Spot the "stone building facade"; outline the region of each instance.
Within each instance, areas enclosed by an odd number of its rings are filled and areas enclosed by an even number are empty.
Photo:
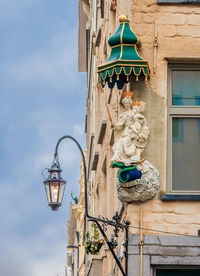
[[[139,54],[149,62],[151,72],[147,89],[142,81],[137,82],[131,81],[122,90],[134,90],[134,100],[146,102],[146,109],[144,113],[150,131],[147,145],[142,155],[156,167],[160,174],[160,188],[153,199],[143,202],[120,202],[116,189],[116,176],[117,170],[110,167],[110,160],[113,155],[112,147],[116,139],[114,131],[111,125],[116,123],[122,108],[121,102],[122,92],[115,87],[111,90],[106,86],[103,94],[97,87],[98,77],[96,71],[98,66],[106,61],[110,52],[108,38],[115,32],[119,25],[118,15],[110,0],[99,1],[79,0],[79,38],[85,34],[86,40],[79,40],[79,65],[82,71],[87,71],[88,81],[88,90],[86,102],[86,122],[85,127],[87,136],[88,166],[89,211],[91,215],[112,218],[116,211],[121,209],[122,216],[121,221],[126,220],[130,221],[130,227],[128,267],[128,275],[162,276],[167,275],[200,275],[200,240],[199,236],[200,222],[200,193],[199,154],[200,146],[199,142],[200,92],[200,1],[158,0],[115,0],[119,11],[127,16],[134,32],[141,39],[142,47],[138,50]],[[101,266],[103,276],[110,275],[121,275],[109,250],[106,246],[101,250],[101,254],[94,258],[86,256],[85,263],[85,275],[96,275],[92,269],[93,265]],[[115,252],[123,259],[122,245],[124,241],[124,234],[120,233],[117,239],[118,245]],[[107,234],[111,235],[113,230],[108,227]]]
[[[83,165],[81,161],[80,175],[80,179],[79,183],[80,185],[80,189],[79,198],[74,200],[70,203],[69,214],[67,225],[67,238],[68,236],[67,245],[67,260],[66,264],[68,268],[65,272],[69,271],[71,272],[68,272],[67,276],[84,276],[85,274],[85,253],[84,249],[83,244],[85,229],[85,214],[84,208],[85,204],[84,199],[84,184]],[[86,157],[86,150],[84,153]]]

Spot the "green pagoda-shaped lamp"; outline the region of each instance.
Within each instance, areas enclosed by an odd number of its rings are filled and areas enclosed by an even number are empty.
[[[109,38],[108,42],[111,47],[111,53],[109,57],[104,64],[98,66],[98,85],[104,88],[107,82],[109,88],[112,89],[116,83],[119,90],[121,90],[125,84],[129,82],[131,77],[136,81],[145,80],[146,86],[147,86],[148,77],[150,73],[148,62],[139,55],[137,51],[137,47],[139,43],[139,40],[132,30],[131,31],[130,22],[126,16],[122,15],[119,17],[120,25],[114,35]]]

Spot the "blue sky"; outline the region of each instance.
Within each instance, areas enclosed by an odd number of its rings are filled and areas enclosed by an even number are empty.
[[[63,135],[70,134],[76,137],[84,147],[85,143],[84,127],[86,92],[86,73],[78,73],[77,59],[78,45],[78,18],[77,1],[69,0],[0,0],[0,32],[1,36],[0,51],[0,155],[1,168],[0,189],[0,217],[1,221],[0,234],[1,239],[0,254],[0,275],[5,276],[54,276],[56,272],[64,271],[66,255],[66,226],[71,189],[78,196],[79,187],[78,183],[79,179],[80,155],[75,145],[70,141],[64,141],[60,147],[60,159],[63,172],[63,178],[68,181],[62,206],[58,212],[51,212],[48,206],[42,182],[41,170],[51,165],[56,142]]]

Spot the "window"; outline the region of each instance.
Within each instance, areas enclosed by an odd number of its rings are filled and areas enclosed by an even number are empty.
[[[169,270],[167,269],[163,270],[165,269],[160,269],[156,271],[156,276],[195,276],[200,275],[200,270],[198,269],[169,269]]]
[[[104,0],[102,0],[100,1],[101,7],[101,18],[104,18]]]
[[[168,4],[175,3],[200,3],[200,0],[158,0],[158,3],[170,3]]]
[[[175,64],[169,64],[169,85],[168,108],[168,164],[169,176],[168,183],[170,183],[169,193],[200,193],[200,65],[195,66],[191,65],[186,66]]]

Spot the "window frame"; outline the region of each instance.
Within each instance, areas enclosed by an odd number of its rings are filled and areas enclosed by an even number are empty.
[[[168,62],[168,86],[167,109],[167,185],[166,189],[168,194],[180,195],[182,194],[187,195],[185,194],[192,195],[200,195],[200,188],[198,191],[182,190],[177,190],[173,189],[172,168],[173,164],[172,163],[172,148],[173,144],[172,139],[172,119],[175,118],[199,118],[200,120],[200,106],[173,106],[172,103],[172,72],[177,70],[178,71],[192,71],[197,70],[195,71],[200,71],[200,63],[175,62]]]

